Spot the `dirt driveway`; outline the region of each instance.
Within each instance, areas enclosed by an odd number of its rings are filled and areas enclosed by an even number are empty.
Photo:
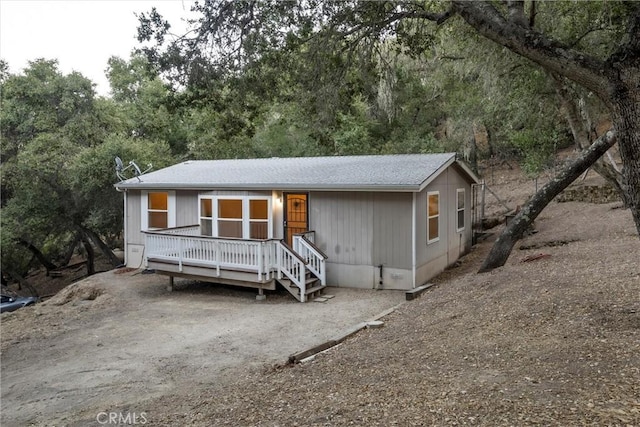
[[[255,301],[256,292],[188,282],[172,293],[166,291],[167,277],[132,272],[121,274],[106,272],[72,285],[50,300],[37,306],[2,315],[1,372],[2,425],[101,425],[96,418],[98,413],[116,410],[138,416],[145,411],[145,401],[167,394],[179,395],[182,390],[191,393],[207,386],[232,383],[257,370],[264,370],[286,361],[289,355],[333,338],[356,324],[400,303],[405,298],[402,292],[329,288],[328,293],[336,296],[324,303],[298,303],[285,292],[269,294],[266,301]]]

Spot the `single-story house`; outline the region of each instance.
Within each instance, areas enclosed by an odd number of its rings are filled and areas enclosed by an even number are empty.
[[[274,289],[278,281],[302,302],[326,285],[361,288],[411,289],[421,285],[442,271],[470,249],[472,242],[472,187],[479,182],[477,176],[452,153],[434,154],[349,156],[188,161],[120,182],[114,186],[124,193],[125,217],[125,253],[127,266],[149,268],[169,276],[190,277],[213,282],[250,286],[260,289]]]

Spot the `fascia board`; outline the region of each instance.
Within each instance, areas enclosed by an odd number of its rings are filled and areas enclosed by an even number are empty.
[[[442,165],[428,177],[423,181],[419,187],[418,192],[422,191],[434,180],[445,170],[450,166],[456,161],[456,156],[452,156],[449,160]]]
[[[275,184],[255,185],[241,185],[199,184],[155,183],[137,183],[125,184],[121,183],[113,185],[120,190],[220,190],[235,190],[239,191],[256,190],[305,191],[322,191],[333,192],[356,191],[385,192],[416,192],[420,191],[420,185],[372,185],[350,186],[338,186],[332,187],[328,186],[308,185]]]

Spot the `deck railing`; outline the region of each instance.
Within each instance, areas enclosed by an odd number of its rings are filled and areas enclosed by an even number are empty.
[[[277,274],[277,278],[281,280],[285,276],[300,289],[301,302],[306,299],[306,273],[307,269],[320,279],[322,285],[326,285],[326,255],[319,249],[304,235],[295,235],[293,238],[294,250],[281,241],[274,239],[262,240],[217,238],[200,235],[200,226],[194,225],[185,227],[148,231],[143,231],[145,238],[145,260],[153,259],[178,264],[178,271],[182,272],[185,264],[215,269],[219,278],[221,269],[239,270],[255,272],[259,281],[267,280]]]
[[[166,261],[177,262],[179,271],[182,272],[185,263],[216,269],[216,274],[220,277],[220,268],[237,269],[256,272],[260,281],[266,279],[276,263],[275,256],[275,250],[271,247],[278,241],[270,240],[258,240],[224,239],[205,236],[190,235],[164,230],[145,231],[145,243],[146,259],[152,258]]]
[[[307,265],[307,268],[319,278],[322,285],[326,285],[326,260],[328,257],[311,241],[304,235],[293,235],[293,245],[294,251],[300,255]]]

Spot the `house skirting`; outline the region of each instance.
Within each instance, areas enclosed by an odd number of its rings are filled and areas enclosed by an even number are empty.
[[[368,289],[408,290],[413,288],[412,277],[412,273],[410,269],[389,268],[383,265],[382,270],[382,286],[380,286],[380,266],[342,264],[327,262],[326,273],[327,271],[327,282],[329,286]]]

